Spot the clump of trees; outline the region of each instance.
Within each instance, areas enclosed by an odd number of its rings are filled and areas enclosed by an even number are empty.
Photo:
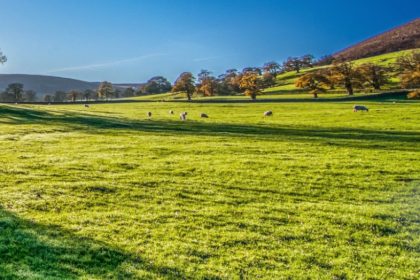
[[[313,67],[314,60],[314,56],[309,54],[308,54],[301,57],[289,57],[283,64],[283,69],[286,71],[296,71],[296,73],[300,73],[301,69],[309,67]]]
[[[165,93],[171,91],[172,87],[171,83],[164,77],[162,76],[155,76],[150,79],[143,85],[139,88],[140,95],[141,94],[152,94]]]
[[[8,85],[8,86],[4,91],[0,93],[0,101],[3,102],[16,102],[14,103],[23,102],[35,102],[37,99],[37,94],[35,91],[31,90],[24,90],[24,88],[23,84],[19,83],[13,83]]]
[[[397,59],[396,66],[396,71],[400,74],[401,86],[404,88],[420,88],[420,52],[415,52],[410,55],[403,56]]]

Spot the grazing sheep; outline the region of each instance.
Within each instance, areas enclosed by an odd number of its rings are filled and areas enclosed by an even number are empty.
[[[147,115],[150,119],[152,116],[152,112],[148,112]]]
[[[360,111],[364,111],[368,112],[369,110],[366,106],[360,105],[356,105],[353,107],[353,111],[356,112]]]
[[[88,104],[84,104],[85,109],[86,108],[89,108],[89,105]]]
[[[265,118],[266,117],[274,115],[273,114],[273,112],[271,111],[268,111],[264,112],[264,114]]]
[[[186,120],[187,112],[183,112],[180,114],[180,118],[183,122],[184,121]]]
[[[201,113],[200,116],[202,118],[208,118],[208,115],[204,113]]]
[[[173,109],[172,111],[171,109],[169,112],[170,115],[173,115],[174,113]]]

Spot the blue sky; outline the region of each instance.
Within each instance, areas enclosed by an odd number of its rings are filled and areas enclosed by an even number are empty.
[[[327,1],[223,0],[75,0],[70,1],[48,0],[0,0],[0,48],[8,57],[9,61],[0,68],[0,73],[21,73],[54,75],[92,81],[108,80],[114,82],[141,82],[155,75],[163,75],[173,81],[181,71],[189,71],[196,73],[201,69],[208,69],[218,75],[228,68],[242,69],[247,66],[259,66],[270,60],[282,61],[289,56],[295,56],[311,53],[317,56],[332,53],[374,35],[419,17],[420,2],[407,0],[392,1],[382,0]]]

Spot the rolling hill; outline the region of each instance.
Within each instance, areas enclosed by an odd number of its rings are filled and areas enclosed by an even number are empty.
[[[418,18],[404,25],[400,26],[356,44],[334,54],[333,56],[343,58],[347,60],[352,60],[374,56],[397,51],[419,48],[420,46],[420,18]]]
[[[23,83],[25,90],[33,90],[40,95],[49,94],[59,91],[79,90],[81,91],[89,89],[93,90],[97,88],[100,83],[98,82],[89,82],[75,79],[52,76],[40,75],[16,74],[0,74],[0,91],[5,89],[9,84],[14,83]],[[129,87],[138,87],[142,84],[138,83],[128,83],[124,84],[114,84],[114,87],[121,89]]]

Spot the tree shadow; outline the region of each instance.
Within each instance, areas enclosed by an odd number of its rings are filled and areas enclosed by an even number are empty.
[[[175,268],[154,265],[142,258],[125,252],[101,242],[79,236],[69,231],[56,226],[38,224],[18,217],[0,206],[0,279],[79,279],[83,276],[105,279],[139,279],[133,273],[130,267],[141,271],[150,278],[177,279],[191,279],[188,275]]]
[[[354,145],[362,147],[374,148],[407,149],[406,147],[401,147],[394,145],[386,147],[377,144],[378,142],[393,143],[420,143],[420,133],[416,131],[393,131],[336,127],[292,126],[281,126],[272,124],[268,125],[257,125],[226,123],[213,123],[197,121],[190,121],[184,122],[172,120],[138,120],[116,117],[102,116],[72,112],[68,112],[52,113],[44,111],[7,106],[0,106],[0,123],[17,124],[30,124],[63,125],[70,128],[88,133],[102,133],[102,130],[110,129],[124,131],[139,131],[170,134],[181,135],[195,135],[218,136],[228,135],[234,137],[262,137],[269,138],[308,141],[326,141],[347,140],[344,142],[331,142],[332,145]]]

